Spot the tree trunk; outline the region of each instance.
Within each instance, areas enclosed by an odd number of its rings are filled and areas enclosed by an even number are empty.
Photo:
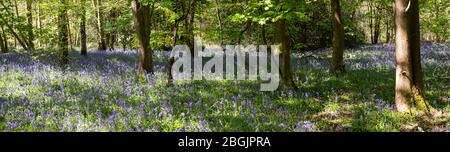
[[[4,38],[3,35],[3,30],[1,34],[0,32],[0,48],[2,53],[6,53],[9,51],[6,49],[5,42],[7,40],[2,39]]]
[[[8,23],[10,22],[6,22],[8,21],[3,17],[1,13],[0,14],[0,20],[2,20],[4,24],[9,30],[10,32],[20,44],[25,50],[31,51],[27,44],[26,40],[24,39],[22,35],[20,35],[16,32],[15,31],[13,26]],[[3,1],[0,1],[0,5],[1,3],[4,8],[6,6],[1,2]]]
[[[114,30],[108,33],[109,36],[108,37],[109,50],[112,51],[114,50],[116,41],[116,33]],[[115,22],[118,15],[117,9],[113,8],[110,13],[109,17],[108,22],[111,23]]]
[[[138,50],[139,59],[138,72],[141,74],[149,73],[153,73],[152,59],[153,53],[149,45],[151,30],[151,25],[150,20],[152,16],[151,10],[152,12],[154,4],[153,2],[152,6],[148,5],[143,5],[138,1],[140,0],[132,0],[132,10],[136,31],[137,36],[139,43],[139,52]]]
[[[332,12],[333,35],[333,50],[332,59],[331,72],[334,74],[340,74],[344,72],[345,72],[344,63],[343,64],[344,44],[344,29],[342,23],[341,11],[340,4],[339,0],[332,0],[331,2],[333,14]]]
[[[168,74],[168,83],[170,86],[173,82],[172,67],[175,61],[175,58],[174,57],[170,57],[169,62],[168,62],[166,70]],[[172,47],[175,47],[177,42],[177,37],[179,21],[175,21],[173,29],[173,40],[172,45],[173,43]]]
[[[391,18],[390,17],[390,13],[389,9],[386,9],[386,42],[384,43],[390,43],[390,22]]]
[[[194,24],[195,18],[196,4],[196,0],[190,0],[186,3],[188,4],[184,4],[184,14],[186,15],[185,22],[184,30],[185,32],[185,36],[183,37],[185,42],[189,47],[191,49],[191,53],[192,57],[194,54],[194,50],[193,52],[194,46]]]
[[[86,27],[86,13],[85,0],[81,0],[82,12],[80,24],[80,31],[81,47],[81,55],[87,56],[87,44]]]
[[[262,36],[261,34],[263,42],[264,45],[268,45],[266,33],[266,25],[264,25],[266,24],[262,25],[261,29],[262,27],[262,34],[261,32]]]
[[[267,34],[266,29],[266,24],[262,24],[261,27],[261,33],[262,41],[264,45],[268,45],[267,41],[266,32]],[[263,7],[260,7],[259,10],[260,15],[262,15],[263,11],[264,13]]]
[[[395,2],[396,1],[392,2],[392,15],[393,13],[391,20],[392,18],[391,29],[390,27],[391,33],[390,31],[391,35],[391,42],[394,43],[395,43],[396,35],[396,10]]]
[[[239,32],[238,43],[239,45],[240,43],[241,45],[242,39],[244,36],[245,32],[247,32],[250,28],[252,26],[252,22],[251,21],[247,21],[247,22],[244,28]]]
[[[3,45],[5,47],[1,50],[5,53],[9,51],[8,44],[8,40],[5,32],[3,26],[0,26],[0,28],[2,32],[1,35],[2,33]]]
[[[429,103],[423,98],[424,90],[420,57],[420,35],[419,12],[419,5],[418,0],[395,0],[396,12],[396,77],[395,98],[396,106],[398,111],[408,111],[414,101],[416,107],[420,110],[425,110],[429,112],[433,109]]]
[[[183,16],[176,20],[175,21],[173,27],[172,45],[172,47],[175,47],[177,43],[178,34],[179,22],[183,20],[186,16],[185,13]],[[175,61],[175,59],[174,57],[170,57],[169,62],[168,61],[166,68],[167,66],[166,71],[168,75],[168,84],[171,85],[173,84],[173,78],[172,71],[172,67]],[[183,5],[181,7],[179,1],[176,1],[174,5],[174,12],[178,12],[180,8],[180,6],[182,10]]]
[[[122,45],[123,52],[124,51],[128,50],[127,49],[128,37],[129,37],[127,32],[124,32],[120,35],[122,35],[122,41],[121,39]]]
[[[220,4],[219,0],[215,0],[216,4],[216,8],[217,18],[219,22],[220,32],[219,31],[220,36],[220,40],[222,46],[224,42],[223,41],[223,31],[222,18],[220,12]]]
[[[58,34],[59,40],[60,58],[60,63],[61,67],[65,68],[67,66],[68,62],[68,53],[69,49],[68,35],[68,23],[67,10],[64,8],[59,8],[59,25],[58,23],[59,36]],[[67,5],[67,1],[65,0],[60,0],[61,4],[63,5]]]
[[[376,10],[377,10],[375,14],[375,19],[374,34],[374,39],[373,44],[378,44],[380,35],[381,33],[381,17],[379,13],[381,11],[381,7],[380,6],[376,6]],[[375,4],[378,5],[380,4]]]
[[[38,8],[37,16],[36,27],[38,31],[41,29],[42,25],[41,17],[42,15],[42,10],[40,5],[42,2],[42,0],[40,0],[38,1],[37,10]],[[37,46],[38,48],[41,47],[41,40],[39,38],[40,35],[38,33],[37,44],[38,42]]]
[[[17,0],[12,0],[14,1],[14,5],[15,9],[16,17],[19,18],[19,12],[18,7]],[[17,41],[18,40],[14,39],[14,49],[17,49]],[[15,26],[14,23],[12,28],[16,27]],[[19,39],[19,43],[22,43],[20,41]]]
[[[103,19],[102,4],[102,0],[93,0],[93,2],[96,14],[97,19],[97,23],[98,41],[98,50],[103,51],[105,51],[107,48],[105,33],[104,27],[103,23],[104,23]]]
[[[33,25],[32,10],[32,0],[26,0],[26,4],[27,12],[26,14],[28,22],[29,29],[28,30],[28,42],[27,42],[30,49],[34,50],[34,45],[33,41],[34,41],[33,29]]]
[[[369,23],[370,21],[369,25],[370,29],[370,36],[371,44],[374,44],[374,31],[373,16],[374,13],[373,12],[372,2],[369,1],[368,4],[368,10],[370,14],[369,19],[370,19]]]
[[[280,64],[281,80],[283,85],[285,89],[290,90],[297,90],[297,88],[293,80],[293,77],[291,67],[291,54],[289,38],[287,31],[286,21],[287,20],[281,19],[276,22],[276,24],[277,36],[276,41],[280,46],[281,60]]]

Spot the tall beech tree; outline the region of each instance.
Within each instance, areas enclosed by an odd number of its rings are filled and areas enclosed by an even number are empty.
[[[80,1],[81,5],[81,13],[80,26],[80,30],[81,48],[81,55],[87,55],[87,44],[86,27],[86,6],[85,1],[87,0],[82,0]]]
[[[107,49],[107,40],[105,35],[104,22],[103,9],[103,5],[102,0],[93,0],[93,5],[95,9],[96,17],[97,20],[96,21],[97,25],[96,30],[97,28],[98,46],[98,50],[99,50],[103,51]]]
[[[6,39],[4,39],[4,33],[2,28],[2,31],[0,33],[0,49],[2,53],[7,53],[8,51],[7,46]]]
[[[333,36],[333,50],[332,57],[331,72],[335,74],[339,74],[345,72],[344,61],[343,63],[344,45],[344,28],[342,24],[342,21],[340,4],[339,0],[331,0],[332,16]]]
[[[26,0],[26,6],[27,10],[26,14],[28,23],[28,39],[27,39],[29,47],[33,50],[34,50],[34,44],[33,40],[34,42],[33,25],[33,15],[32,17],[33,12],[32,8],[33,2],[33,0]]]
[[[286,24],[286,20],[284,19],[280,19],[275,23],[277,34],[276,38],[276,42],[280,45],[281,60],[280,62],[281,80],[283,85],[285,89],[290,90],[297,90],[297,88],[294,82],[293,77],[291,63],[291,48],[289,39],[288,30]]]
[[[420,110],[425,110],[429,112],[433,110],[430,104],[424,99],[424,89],[422,69],[421,65],[420,46],[420,35],[419,12],[419,4],[418,0],[395,0],[396,32],[396,72],[395,95],[395,102],[398,111],[406,111],[410,109],[413,104]]]
[[[138,54],[139,58],[138,61],[139,63],[137,69],[138,67],[138,72],[141,74],[149,73],[153,73],[153,67],[152,62],[153,52],[149,44],[152,24],[151,26],[151,19],[153,12],[155,2],[153,2],[143,3],[138,0],[132,0],[131,4],[132,6],[132,12],[138,40],[139,44]]]
[[[67,65],[69,61],[68,57],[69,49],[68,29],[68,22],[69,22],[67,14],[67,9],[65,8],[67,5],[67,0],[60,0],[60,5],[62,5],[63,6],[59,7],[58,14],[58,32],[59,30],[58,37],[58,44],[60,52],[60,63],[61,67],[65,68]]]

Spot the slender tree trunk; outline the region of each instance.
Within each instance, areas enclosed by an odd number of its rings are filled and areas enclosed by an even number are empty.
[[[37,7],[38,11],[37,16],[36,27],[38,28],[35,28],[39,31],[41,29],[42,25],[41,16],[42,16],[42,12],[40,4],[42,3],[42,0],[39,0],[38,3]],[[38,47],[41,47],[41,40],[39,38],[40,35],[38,35],[37,42]]]
[[[261,32],[262,36],[263,44],[266,45],[268,45],[266,33],[266,25],[264,25],[266,24],[262,25],[261,29],[262,27],[262,34]]]
[[[375,21],[374,36],[374,44],[378,44],[380,35],[381,33],[381,17],[379,11],[380,13],[381,9],[379,6],[376,6],[376,10],[377,10],[375,13]],[[378,5],[377,3],[376,5]]]
[[[175,59],[174,57],[170,57],[166,71],[167,71],[168,75],[168,83],[170,86],[173,82],[172,68],[174,61],[175,63]],[[178,29],[179,21],[177,21],[174,23],[173,32],[173,39],[172,46],[175,47],[177,42]]]
[[[138,52],[139,58],[138,72],[141,74],[149,73],[153,73],[153,69],[152,60],[153,53],[149,45],[150,36],[151,32],[151,24],[150,20],[152,16],[151,10],[152,12],[154,4],[153,2],[152,6],[148,5],[144,5],[139,2],[139,0],[132,0],[132,11],[136,30],[137,36],[139,43],[140,47]]]
[[[187,5],[187,13],[186,15],[188,16],[185,21],[186,26],[185,27],[187,31],[187,37],[186,42],[191,50],[191,54],[193,57],[194,53],[194,50],[193,52],[194,46],[194,24],[195,18],[196,4],[196,0],[189,0]]]
[[[386,26],[385,24],[386,28],[386,42],[384,43],[390,43],[390,23],[391,19],[390,15],[391,17],[390,12],[392,12],[388,9],[386,9]]]
[[[368,10],[370,14],[369,20],[370,18],[369,28],[370,26],[370,36],[371,44],[375,44],[374,41],[374,28],[373,19],[374,11],[373,13],[373,8],[372,4],[373,5],[371,1],[367,2],[370,4],[368,4],[369,10]]]
[[[122,33],[122,48],[125,52],[127,49],[128,37],[129,37],[127,32],[123,32],[125,33]]]
[[[238,40],[238,44],[241,44],[242,39],[244,36],[245,32],[247,32],[250,28],[252,26],[252,22],[251,21],[247,21],[247,22],[244,28],[240,31]]]
[[[73,38],[72,30],[70,22],[67,22],[67,26],[68,40],[69,44],[68,42],[69,50],[73,49],[72,48],[73,42],[72,36]]]
[[[391,30],[391,42],[394,43],[395,43],[396,39],[395,41],[396,37],[396,7],[395,2],[396,1],[392,2],[392,14],[393,12],[392,19]]]
[[[14,1],[14,5],[15,9],[16,17],[19,18],[19,12],[18,7],[17,0],[12,0]],[[14,39],[14,49],[17,49],[17,41],[18,40]],[[13,25],[13,29],[15,27],[14,23]]]
[[[59,21],[58,25],[59,35],[58,34],[59,40],[60,59],[60,63],[61,67],[66,68],[67,65],[69,61],[68,60],[69,45],[68,34],[68,23],[67,10],[64,8],[59,8]],[[63,5],[67,5],[67,0],[60,0],[60,3]]]
[[[4,29],[3,26],[0,26],[0,28],[2,32],[1,35],[2,33],[3,44],[4,48],[2,50],[4,53],[9,52],[8,43],[8,38],[7,37]]]
[[[2,53],[7,53],[8,51],[5,45],[5,41],[7,40],[4,40],[3,33],[4,35],[3,30],[1,34],[0,32],[0,48]]]
[[[26,4],[27,12],[26,14],[28,22],[29,29],[28,30],[28,45],[30,48],[30,49],[34,50],[34,45],[33,41],[34,41],[33,29],[33,25],[32,8],[32,0],[26,0]]]
[[[87,43],[86,26],[86,13],[85,0],[81,0],[81,6],[82,5],[81,10],[82,12],[80,24],[80,31],[81,47],[81,55],[87,56]]]
[[[224,42],[223,41],[223,31],[222,18],[220,12],[220,4],[219,0],[215,0],[216,4],[216,8],[217,18],[219,22],[220,31],[219,35],[220,33],[220,38],[221,44],[222,46]]]
[[[264,45],[268,45],[267,41],[266,32],[266,24],[262,24],[264,25],[261,25],[261,33],[262,41]],[[259,10],[260,15],[262,15],[263,11],[264,13],[263,7],[260,7]]]
[[[342,23],[341,10],[340,5],[340,1],[338,0],[332,0],[331,2],[333,14],[332,12],[333,35],[333,50],[332,59],[331,72],[335,74],[340,74],[344,72],[345,72],[344,61],[343,63],[344,45],[344,29]]]
[[[103,19],[102,4],[102,0],[93,0],[93,4],[95,9],[97,21],[98,40],[98,50],[105,51],[107,48],[105,33],[104,27],[103,23],[104,23]]]
[[[177,43],[178,35],[179,22],[183,20],[183,18],[186,18],[186,14],[183,15],[183,16],[176,20],[175,21],[172,29],[173,29],[172,43],[172,47],[175,47]],[[172,71],[172,67],[175,61],[175,59],[174,57],[170,57],[169,62],[168,61],[166,68],[167,66],[166,71],[168,75],[168,84],[171,85],[173,84],[173,78]],[[174,5],[174,12],[178,12],[181,10],[179,9],[183,9],[182,6],[183,7],[181,3],[179,1],[176,1]],[[181,6],[179,5],[181,4]]]
[[[291,66],[291,54],[289,38],[287,31],[286,20],[282,19],[276,22],[277,37],[276,40],[281,46],[280,45],[281,59],[280,65],[281,79],[282,83],[285,89],[290,90],[297,90],[297,88],[293,80],[293,76]]]
[[[395,0],[396,12],[396,32],[397,30],[396,39],[396,76],[395,99],[398,112],[399,111],[407,111],[411,106],[413,102],[419,110],[425,110],[429,112],[433,109],[429,103],[424,99],[424,93],[423,78],[420,57],[420,35],[419,12],[419,4],[418,0]]]
[[[24,39],[22,35],[20,35],[16,32],[15,31],[12,25],[9,24],[2,15],[1,13],[0,15],[0,20],[1,20],[5,23],[4,25],[8,28],[10,32],[15,38],[15,40],[17,40],[22,47],[26,50],[31,51],[27,44],[26,40]],[[4,5],[2,2],[1,4],[4,6]]]
[[[109,43],[108,41],[110,51],[113,51],[115,46],[116,40],[116,32],[114,31],[112,31],[108,33],[109,35]],[[115,22],[118,15],[118,13],[115,8],[113,8],[110,13],[109,18],[108,22],[109,20],[110,24],[111,22]]]

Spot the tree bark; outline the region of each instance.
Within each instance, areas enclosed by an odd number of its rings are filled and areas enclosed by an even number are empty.
[[[18,7],[17,0],[12,0],[14,1],[14,5],[15,9],[16,17],[19,18],[19,12]],[[15,38],[14,43],[14,49],[17,49],[17,41]],[[12,28],[13,28],[16,26],[13,24]],[[19,41],[18,39],[19,43],[21,43],[20,40]]]
[[[82,6],[81,10],[82,12],[80,24],[80,31],[81,47],[81,55],[87,56],[87,44],[86,27],[86,13],[85,0],[82,0],[80,1]]]
[[[370,36],[371,44],[375,44],[374,41],[374,31],[373,16],[373,8],[372,4],[373,5],[371,1],[369,1],[368,4],[368,10],[370,14],[370,18],[369,16],[370,22],[369,20],[370,24],[369,22],[370,32]]]
[[[132,10],[136,31],[137,36],[139,43],[139,48],[138,53],[139,57],[138,72],[141,74],[149,73],[153,73],[153,69],[152,60],[153,53],[149,45],[151,30],[151,24],[150,20],[152,16],[153,13],[150,12],[151,10],[152,12],[154,3],[153,2],[152,6],[148,5],[144,5],[139,2],[139,0],[132,0]]]
[[[395,14],[393,10],[395,6],[393,7],[387,7],[386,10],[386,43],[391,43],[391,38],[393,34],[392,32],[391,32],[394,27],[393,25],[394,21],[394,14]]]
[[[102,4],[102,0],[93,0],[93,2],[97,19],[97,23],[98,41],[98,50],[103,51],[105,51],[107,48],[105,33],[104,27],[103,23],[104,23],[103,19]]]
[[[116,38],[117,38],[115,30],[108,32],[108,34],[107,39],[108,37],[109,50],[112,51],[115,49]],[[117,17],[118,17],[118,13],[116,9],[114,7],[110,12],[110,13],[109,17],[108,22],[111,23],[115,22]]]
[[[293,80],[293,78],[291,66],[291,54],[289,38],[287,31],[286,21],[285,19],[281,19],[276,22],[277,37],[276,40],[280,46],[281,58],[280,64],[281,80],[283,85],[286,90],[297,90],[297,88]]]
[[[2,52],[5,53],[7,53],[9,51],[8,44],[8,40],[5,32],[3,26],[0,26],[1,32],[2,30],[1,37],[2,35],[1,39],[3,40],[3,47],[5,48],[2,48]]]
[[[381,17],[379,12],[381,11],[381,8],[382,7],[378,6],[380,4],[376,4],[377,6],[376,7],[375,18],[374,32],[374,36],[372,37],[374,37],[373,44],[378,44],[380,35],[381,33]]]
[[[33,25],[32,8],[32,0],[26,0],[26,4],[27,12],[26,14],[29,28],[28,31],[28,45],[30,48],[30,49],[34,50],[34,45],[33,40],[34,42]]]
[[[37,10],[38,8],[37,15],[36,26],[37,30],[40,30],[42,26],[41,15],[42,17],[42,10],[40,5],[42,2],[42,0],[40,0],[38,1]],[[40,35],[38,33],[37,46],[40,47],[41,47],[41,42],[39,38]]]
[[[68,23],[67,10],[64,8],[59,8],[59,21],[58,25],[59,35],[58,34],[59,40],[60,60],[60,64],[62,68],[66,68],[66,67],[68,63],[69,42],[68,39]],[[60,0],[60,3],[63,5],[67,5],[67,1],[65,0]]]
[[[391,21],[390,16],[390,12],[387,8],[386,10],[386,16],[387,14],[386,21],[386,42],[384,43],[390,43],[390,19]]]
[[[183,38],[185,42],[189,47],[191,49],[191,53],[192,57],[194,54],[194,50],[193,52],[194,46],[194,24],[195,18],[196,4],[196,0],[190,0],[186,2],[188,3],[187,4],[183,4],[184,13],[186,16],[184,22],[185,22],[184,29],[185,34],[184,34]]]
[[[268,45],[267,41],[266,32],[267,34],[266,29],[266,24],[262,24],[264,25],[261,25],[261,33],[262,41],[264,45]],[[259,8],[259,12],[261,16],[264,11],[262,6]]]
[[[413,102],[419,110],[425,110],[429,112],[433,109],[429,103],[424,99],[424,91],[423,78],[420,57],[420,35],[419,12],[419,4],[418,0],[395,0],[396,16],[396,76],[395,99],[397,110],[402,112],[410,109]]]
[[[4,38],[3,35],[3,30],[1,34],[0,32],[0,48],[2,53],[7,53],[8,51],[5,46],[5,41],[7,41],[2,38]]]
[[[333,36],[333,50],[332,59],[331,72],[334,74],[340,74],[344,72],[345,72],[344,61],[343,63],[344,47],[344,29],[342,23],[341,11],[340,4],[339,0],[332,0],[331,2],[332,8],[332,12]]]
[[[219,0],[215,0],[216,4],[216,12],[217,18],[219,22],[220,32],[219,31],[220,37],[220,41],[222,46],[224,42],[223,41],[223,29],[222,18],[220,12],[220,6],[221,8]]]

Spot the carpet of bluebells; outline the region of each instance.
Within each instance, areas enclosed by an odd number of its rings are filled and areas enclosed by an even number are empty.
[[[277,91],[273,92],[259,92],[260,81],[190,81],[178,82],[172,86],[167,85],[166,76],[163,72],[167,56],[160,52],[155,52],[155,75],[136,76],[136,53],[132,51],[90,51],[87,57],[80,56],[76,51],[70,52],[70,64],[64,73],[57,64],[57,55],[31,56],[25,53],[12,52],[0,55],[0,131],[131,131],[197,132],[220,131],[286,131],[305,132],[328,131],[426,131],[442,132],[450,131],[450,44],[422,45],[422,62],[426,87],[426,97],[441,114],[432,118],[417,114],[403,114],[395,111],[394,100],[394,90],[395,74],[394,45],[377,45],[345,50],[345,61],[347,73],[339,77],[331,76],[328,72],[331,54],[329,49],[308,52],[293,55],[293,60],[295,80],[299,88],[298,92]]]

